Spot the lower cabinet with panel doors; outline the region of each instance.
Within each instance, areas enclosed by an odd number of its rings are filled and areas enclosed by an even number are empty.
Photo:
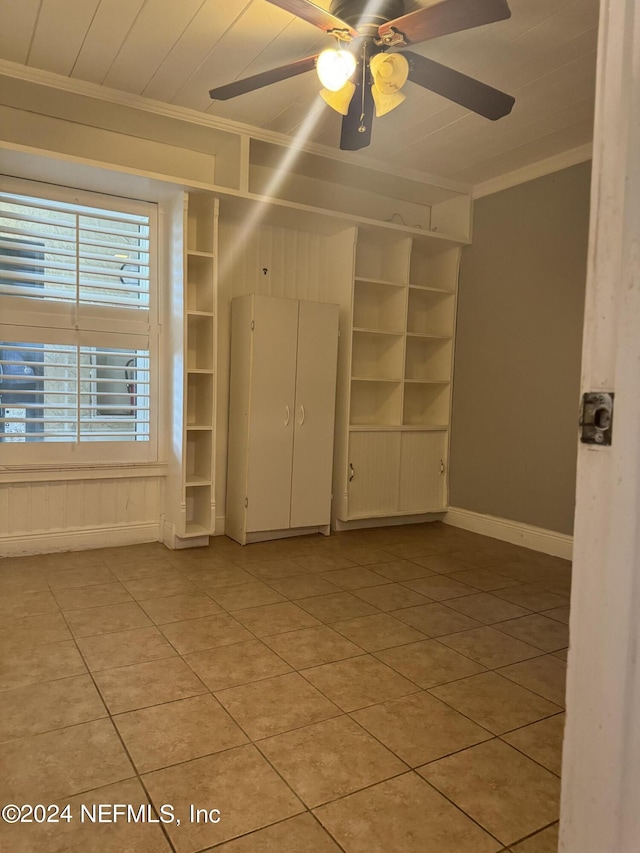
[[[329,533],[335,408],[339,305],[248,294],[232,301],[232,313],[229,436],[226,517],[226,534],[241,544],[309,532]]]
[[[347,520],[445,511],[446,493],[445,463],[447,448],[447,430],[383,430],[351,429],[349,441]]]

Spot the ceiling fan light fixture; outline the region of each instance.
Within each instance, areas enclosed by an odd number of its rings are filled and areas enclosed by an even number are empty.
[[[322,89],[319,94],[324,101],[334,110],[344,116],[346,116],[348,112],[350,104],[356,89],[355,83],[347,81],[345,85],[339,90],[335,92],[327,89]]]
[[[356,69],[357,61],[353,54],[347,50],[330,48],[323,51],[319,54],[317,61],[317,74],[324,88],[332,92],[337,92],[343,88]]]
[[[402,104],[406,100],[406,96],[399,92],[392,94],[386,94],[382,92],[374,85],[371,87],[375,108],[376,117],[381,117]]]
[[[400,53],[391,54],[379,53],[371,57],[370,67],[375,87],[381,95],[393,95],[399,92],[408,79],[409,69],[409,61]]]

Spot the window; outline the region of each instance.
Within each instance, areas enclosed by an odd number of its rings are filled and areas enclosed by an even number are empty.
[[[156,205],[17,181],[3,183],[0,189],[0,463],[21,465],[32,462],[74,462],[149,461],[156,458],[155,412],[157,351],[156,264]]]

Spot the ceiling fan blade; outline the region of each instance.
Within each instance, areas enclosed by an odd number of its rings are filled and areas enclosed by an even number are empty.
[[[212,89],[209,93],[211,98],[217,100],[227,100],[242,94],[251,92],[276,82],[293,77],[314,69],[316,65],[317,55],[314,55],[237,81]]]
[[[348,113],[343,117],[341,132],[340,149],[354,151],[367,147],[371,141],[372,128],[375,112],[375,107],[372,95],[368,69],[364,83],[364,102],[363,97],[362,62],[360,62],[354,79],[359,78],[355,91],[350,103]]]
[[[515,102],[515,98],[462,73],[410,51],[400,52],[409,60],[409,80],[491,120],[496,120],[510,113]]]
[[[334,30],[345,31],[351,38],[355,38],[359,33],[349,25],[326,10],[319,7],[307,0],[266,0],[274,5],[302,19],[327,32]]]
[[[378,30],[381,39],[391,39],[395,33],[400,33],[404,38],[404,44],[418,43],[445,35],[506,19],[512,15],[506,0],[442,0],[439,3],[413,12],[381,25]]]

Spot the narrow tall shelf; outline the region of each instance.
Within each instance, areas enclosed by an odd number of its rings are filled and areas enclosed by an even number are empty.
[[[184,539],[207,537],[214,532],[215,523],[214,476],[215,374],[216,272],[218,200],[210,194],[192,192],[186,198],[184,221],[186,249],[184,260],[184,303],[185,307],[184,342],[184,402],[182,484],[182,515],[179,536]]]

